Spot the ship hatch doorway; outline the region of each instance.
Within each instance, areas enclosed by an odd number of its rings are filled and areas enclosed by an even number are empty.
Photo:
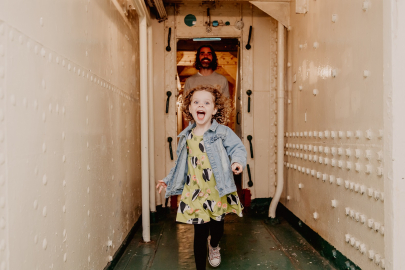
[[[205,40],[201,41],[196,41],[192,39],[178,39],[177,44],[177,88],[178,92],[177,101],[177,135],[190,124],[184,118],[182,110],[182,103],[184,86],[187,78],[197,73],[198,71],[195,67],[195,59],[198,48],[202,45],[211,45],[214,49],[217,55],[218,61],[218,68],[214,71],[224,76],[225,76],[228,81],[229,91],[233,106],[233,110],[228,125],[241,139],[242,133],[242,111],[241,84],[240,59],[239,38],[220,38],[220,40],[214,41],[209,41]],[[239,196],[242,196],[242,174],[238,175],[233,175]],[[177,205],[177,203],[172,201],[171,205]]]

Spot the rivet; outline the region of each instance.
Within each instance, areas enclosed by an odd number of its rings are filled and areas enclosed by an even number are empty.
[[[373,196],[375,200],[379,200],[380,198],[380,192],[376,190],[374,190],[373,195]]]
[[[303,86],[301,84],[299,87],[300,92],[301,91],[303,90]]]
[[[346,189],[349,189],[350,185],[350,181],[346,180],[344,181],[345,185],[344,185]],[[338,177],[338,179],[339,179],[339,178]]]
[[[360,214],[361,213],[357,212],[355,214],[355,220],[358,222],[360,219]]]
[[[332,22],[335,23],[336,23],[337,19],[338,19],[338,15],[336,14],[332,14]]]
[[[289,195],[288,194],[287,199],[289,201],[291,199]]]
[[[47,242],[46,237],[43,241],[43,242],[42,246],[45,251],[47,248]]]
[[[41,27],[42,25],[43,27],[43,18],[41,17],[39,21]]]
[[[384,226],[381,226],[379,232],[380,230],[380,234],[383,235],[384,235],[385,232],[383,231],[385,230]]]
[[[66,156],[64,155],[63,155],[62,160],[65,164],[66,158]]]
[[[352,169],[352,162],[348,161],[346,163],[346,168],[348,171]]]
[[[63,141],[65,138],[65,134],[66,133],[62,132],[62,137]]]
[[[57,56],[56,59],[56,63],[59,64],[60,60],[59,56]]]
[[[337,153],[337,149],[334,147],[332,147],[331,149],[331,153],[334,157]]]
[[[335,176],[334,175],[330,175],[329,178],[329,182],[332,184],[335,180]]]
[[[66,213],[66,206],[64,204],[62,208],[63,213]]]
[[[363,73],[363,77],[366,78],[370,76],[370,71],[368,70],[364,70]]]
[[[318,152],[318,147],[316,146],[313,147],[313,151],[314,153]]]
[[[319,94],[319,90],[317,89],[313,89],[313,95],[316,96]]]
[[[68,71],[72,70],[71,69],[71,66],[69,62],[68,67]]]
[[[67,253],[64,253],[64,262],[68,261],[67,260]]]
[[[301,189],[303,188],[303,184],[301,183],[300,182],[298,186],[300,190]]]
[[[366,174],[371,174],[372,170],[372,165],[371,164],[367,164],[366,167],[366,171],[365,169]]]
[[[341,186],[343,183],[343,179],[341,178],[337,178],[336,180],[336,184],[339,186]]]
[[[313,215],[313,217],[315,220],[319,219],[319,214],[316,212],[314,212]]]
[[[343,148],[339,147],[341,148],[338,148],[338,155],[341,156],[343,155]]]
[[[90,216],[90,210],[88,210],[87,215]]]
[[[64,179],[62,183],[64,188],[65,186],[66,188],[66,181]]]
[[[307,168],[306,171],[307,175],[309,175],[311,171],[310,168]]]
[[[37,244],[38,242],[38,235],[35,235],[34,238],[34,243]]]
[[[360,188],[360,194],[363,194],[361,195],[365,194],[367,188],[365,187],[367,186],[361,185]]]
[[[47,215],[47,208],[45,205],[43,208],[42,214],[45,218]]]
[[[368,1],[364,1],[362,6],[362,10],[365,11],[367,11],[369,7],[369,2]]]
[[[343,161],[341,160],[338,161],[338,166],[339,168],[343,169]]]
[[[331,75],[334,79],[337,75],[337,70],[336,69],[332,69],[331,71]]]
[[[335,199],[331,201],[331,204],[333,208],[336,208],[337,206],[337,199],[336,201]]]
[[[371,229],[372,228],[374,224],[374,220],[372,219],[368,219],[367,224],[367,226]]]
[[[47,178],[46,174],[44,175],[43,176],[43,184],[46,185],[47,185]]]
[[[65,67],[66,63],[64,59],[62,61],[62,66]]]
[[[381,167],[377,167],[377,174],[378,176],[382,176],[383,174],[383,168]]]
[[[355,192],[359,192],[360,188],[360,184],[356,183],[355,185],[354,183],[354,190]]]
[[[87,191],[88,195],[90,192],[90,188],[88,186]]]
[[[377,265],[379,265],[381,261],[381,255],[377,254],[375,254],[374,259],[374,263]]]
[[[373,250],[369,250],[368,252],[368,256],[370,260],[373,260],[374,258],[374,254],[375,254]]]
[[[380,129],[379,132],[378,138],[381,139],[383,138],[384,130]]]
[[[349,234],[345,234],[345,242],[349,243],[350,241],[351,235]]]
[[[354,237],[351,237],[350,240],[350,245],[353,246],[354,246],[356,241]]]
[[[331,137],[332,139],[336,138],[336,132],[335,131],[331,131]]]
[[[34,200],[33,206],[35,210],[38,208],[38,201],[36,200]]]
[[[322,176],[322,180],[325,182],[327,179],[328,175],[327,174],[323,174]]]
[[[369,140],[371,140],[372,136],[372,132],[369,128],[367,131],[366,129],[365,137]]]
[[[384,152],[381,151],[377,152],[377,159],[378,161],[382,161],[383,157],[383,153]]]
[[[346,133],[346,137],[349,138],[351,138],[353,134],[352,135],[352,131],[347,131]]]
[[[44,57],[46,56],[46,52],[44,48],[41,48],[41,56]]]
[[[326,130],[324,133],[325,138],[329,138],[330,135],[330,131]]]
[[[355,243],[355,248],[358,249],[360,248],[360,241],[357,240]]]
[[[34,53],[37,55],[39,51],[39,47],[40,46],[36,45],[34,47]]]
[[[46,145],[47,144],[43,143],[42,148],[43,153],[45,153],[47,149]]]
[[[90,254],[88,257],[88,261],[90,264],[91,259],[90,261]]]
[[[354,185],[356,185],[352,182],[350,182],[349,187],[352,192],[354,189]]]

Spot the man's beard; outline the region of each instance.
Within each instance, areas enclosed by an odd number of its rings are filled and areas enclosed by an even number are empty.
[[[203,69],[212,69],[212,62],[211,60],[207,58],[203,58],[202,60],[201,58],[201,65]],[[204,60],[208,60],[210,62],[203,62]]]

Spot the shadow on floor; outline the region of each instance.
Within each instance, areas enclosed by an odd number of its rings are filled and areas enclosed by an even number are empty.
[[[225,233],[220,243],[222,262],[216,269],[279,269],[285,270],[292,269],[310,270],[321,269],[335,269],[297,232],[283,219],[279,225],[270,225],[265,223],[263,218],[250,215],[240,218],[235,215],[228,215],[225,220]],[[175,214],[173,213],[164,220],[151,225],[151,243],[142,243],[142,232],[140,228],[129,244],[114,270],[152,269],[156,270],[167,269],[195,269],[193,250],[193,225],[175,223]],[[207,270],[211,268],[207,262]]]

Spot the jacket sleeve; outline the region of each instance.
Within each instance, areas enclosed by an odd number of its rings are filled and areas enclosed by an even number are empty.
[[[230,156],[231,160],[231,164],[236,163],[237,163],[241,164],[243,168],[245,168],[247,160],[247,152],[245,147],[239,137],[228,127],[226,127],[226,136],[224,140],[223,139],[223,144],[227,152],[228,156]]]

